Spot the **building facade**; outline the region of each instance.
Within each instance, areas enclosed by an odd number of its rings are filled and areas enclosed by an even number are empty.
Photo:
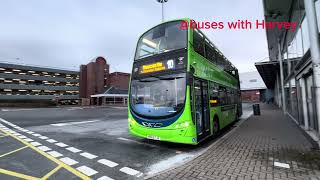
[[[59,102],[68,101],[71,103],[75,103],[79,98],[79,72],[75,71],[57,69],[51,68],[31,66],[14,64],[0,63],[0,104],[5,104],[35,102],[48,102],[61,101]]]
[[[81,65],[80,68],[80,98],[90,98],[91,95],[104,92],[108,85],[109,73],[109,66],[106,61],[103,57],[98,57],[94,59],[91,62],[86,65]]]
[[[275,101],[281,108],[315,140],[319,142],[320,131],[319,127],[320,123],[320,49],[319,45],[320,13],[320,1],[308,0],[263,0],[264,5],[265,19],[268,22],[282,21],[297,22],[297,27],[295,31],[289,30],[270,29],[266,30],[269,52],[270,62],[256,63],[257,68],[268,88],[273,88],[275,93]]]
[[[266,96],[267,90],[267,89],[260,75],[257,71],[253,71],[255,72],[251,72],[239,73],[240,83],[241,94],[241,98],[243,102],[265,102],[271,98]]]

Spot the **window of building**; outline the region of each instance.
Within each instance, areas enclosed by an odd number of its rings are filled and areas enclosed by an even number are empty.
[[[250,80],[248,81],[250,82],[257,82],[257,79],[252,79]]]

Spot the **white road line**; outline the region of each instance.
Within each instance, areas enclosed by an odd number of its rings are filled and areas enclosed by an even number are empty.
[[[98,162],[102,164],[112,168],[118,165],[119,164],[112,161],[105,159],[101,159],[96,162]]]
[[[131,168],[127,167],[124,167],[120,169],[120,171],[125,173],[129,175],[134,175],[132,176],[139,174],[140,172]]]
[[[93,159],[99,157],[97,156],[87,152],[83,152],[85,153],[81,153],[80,155],[89,159]]]
[[[58,142],[56,140],[52,139],[47,139],[49,140],[45,140],[50,143],[53,143]]]
[[[61,126],[65,126],[72,125],[82,124],[96,122],[101,121],[99,120],[93,120],[89,121],[83,121],[77,122],[63,123],[49,124],[53,126],[59,126],[57,127]]]
[[[25,141],[30,142],[34,141],[32,139],[28,138],[26,139],[23,140]]]
[[[39,134],[31,134],[36,137],[42,136]]]
[[[78,163],[78,162],[68,157],[64,157],[64,158],[59,159],[66,164],[69,165],[74,165]]]
[[[45,151],[43,152],[51,150],[51,148],[49,148],[46,146],[40,146],[36,148],[40,149],[41,151]]]
[[[30,131],[26,132],[26,133],[30,134],[34,134],[34,132]]]
[[[288,168],[289,170],[290,166],[290,165],[285,163],[275,162],[274,161],[274,166],[285,168]]]
[[[59,157],[63,156],[64,155],[56,151],[51,151],[46,153],[48,153],[48,154],[56,158]]]
[[[20,136],[16,136],[22,139],[28,138],[27,137],[23,135],[18,135]]]
[[[115,180],[107,176],[103,176],[97,179],[98,180]]]
[[[95,170],[86,166],[81,166],[77,168],[76,169],[88,176],[91,176],[98,173],[99,172]]]
[[[61,147],[67,147],[68,145],[60,142],[58,143],[54,144],[58,146]]]
[[[66,148],[67,150],[72,152],[75,153],[77,153],[83,151],[73,147],[68,147],[70,148]]]
[[[34,146],[38,146],[43,144],[36,142],[35,142],[31,142],[30,144]]]
[[[44,136],[40,136],[39,138],[44,140],[45,139],[50,139],[48,137]]]

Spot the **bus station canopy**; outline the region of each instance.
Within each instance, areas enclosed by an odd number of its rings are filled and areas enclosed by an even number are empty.
[[[265,62],[259,62],[255,63],[255,65],[259,73],[268,89],[273,89],[275,85],[276,77],[279,70],[279,62],[277,61],[269,61]]]

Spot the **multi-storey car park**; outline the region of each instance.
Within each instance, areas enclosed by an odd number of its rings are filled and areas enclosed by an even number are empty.
[[[56,102],[58,101],[62,103],[75,104],[79,99],[79,71],[64,70],[52,68],[40,67],[14,64],[0,63],[0,103],[10,103],[43,102]]]

